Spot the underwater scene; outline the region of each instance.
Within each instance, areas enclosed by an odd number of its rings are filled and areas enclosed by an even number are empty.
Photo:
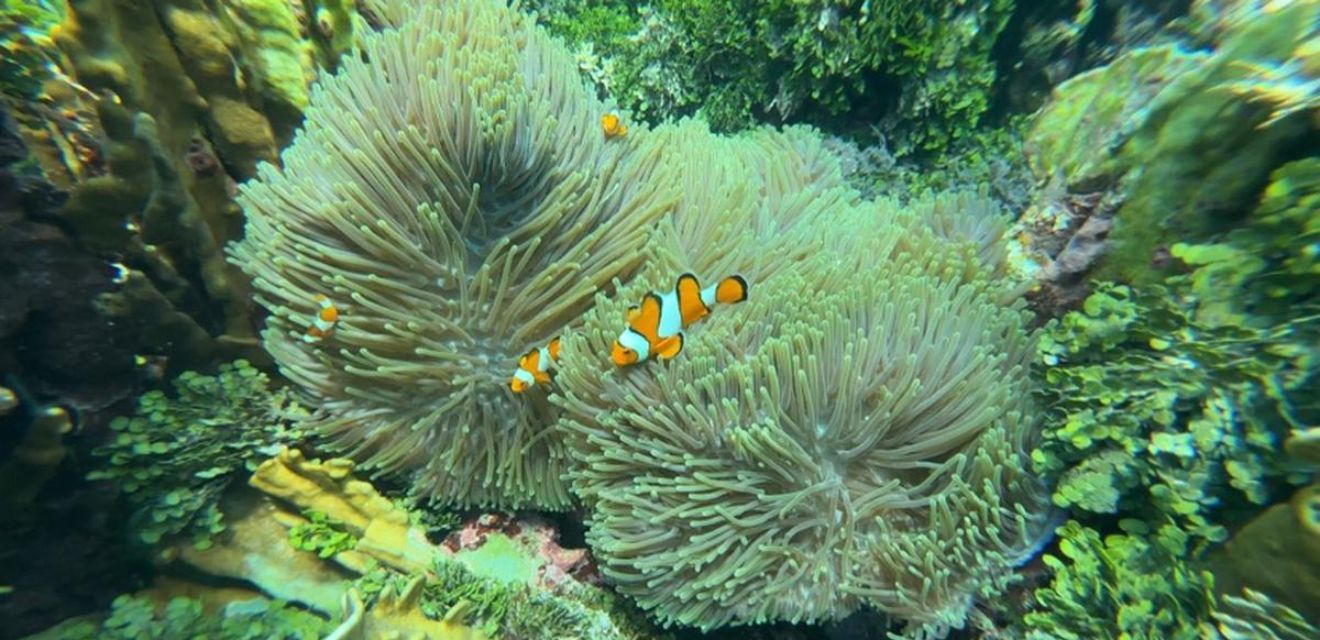
[[[1320,0],[0,0],[0,640],[1166,640],[1320,640]]]

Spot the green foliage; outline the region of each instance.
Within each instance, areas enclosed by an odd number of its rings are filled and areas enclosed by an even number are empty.
[[[1033,459],[1039,471],[1059,476],[1055,504],[1096,514],[1121,514],[1152,523],[1172,522],[1193,537],[1217,542],[1226,536],[1226,530],[1207,517],[1226,502],[1266,503],[1273,485],[1289,472],[1281,460],[1280,444],[1291,428],[1299,428],[1296,402],[1311,395],[1316,371],[1314,350],[1297,341],[1308,321],[1304,319],[1265,329],[1211,325],[1195,319],[1175,289],[1154,286],[1139,292],[1125,286],[1101,285],[1082,308],[1051,324],[1040,343],[1041,358],[1048,366],[1043,393],[1053,415]]]
[[[425,531],[428,538],[432,540],[442,540],[461,527],[463,520],[459,512],[433,504],[424,506],[420,505],[414,500],[401,500],[396,502],[399,507],[409,513],[410,522]]]
[[[34,100],[42,94],[42,83],[51,76],[47,66],[52,61],[46,51],[53,47],[46,34],[62,19],[62,4],[43,0],[0,0],[0,93],[18,100]]]
[[[182,638],[193,638],[213,640],[316,640],[333,629],[334,625],[311,613],[277,602],[270,602],[258,599],[242,603],[231,603],[222,613],[206,614],[200,601],[182,597],[174,598],[159,610],[154,602],[146,598],[124,595],[114,601],[110,615],[100,624],[85,622],[61,630],[57,638],[63,640],[170,640]]]
[[[856,0],[661,0],[635,13],[618,0],[566,3],[544,0],[538,3],[551,30],[572,42],[587,42],[611,63],[611,90],[623,106],[645,120],[656,121],[700,110],[716,130],[738,130],[759,121],[826,120],[856,110],[859,103],[878,105],[887,100],[899,152],[936,149],[971,132],[987,105],[996,70],[989,52],[1013,9],[1013,0],[982,0],[967,4],[941,0],[860,2]]]
[[[591,587],[571,588],[552,592],[523,583],[513,583],[474,574],[460,562],[450,558],[439,557],[433,574],[428,575],[423,587],[419,607],[423,614],[433,619],[442,619],[449,610],[460,603],[468,603],[472,625],[490,637],[529,638],[590,638],[602,640],[621,640],[662,637],[630,607],[622,603],[619,597]],[[377,567],[358,580],[355,585],[366,601],[373,601],[388,587],[400,592],[411,578]]]
[[[320,558],[329,558],[341,552],[356,548],[358,538],[348,531],[344,524],[319,511],[309,510],[303,514],[309,521],[295,525],[289,529],[289,544],[297,549],[317,553]]]
[[[1045,555],[1043,561],[1055,573],[1051,584],[1035,591],[1037,608],[1022,619],[1028,640],[1195,640],[1203,637],[1201,623],[1214,607],[1211,574],[1191,569],[1186,558],[1186,538],[1171,523],[1153,533],[1143,522],[1124,520],[1124,533],[1105,536],[1072,520],[1059,529],[1059,555]]]
[[[569,42],[591,42],[600,47],[612,50],[625,46],[629,36],[641,26],[637,12],[629,3],[618,0],[596,0],[592,2],[555,2],[548,0],[539,3],[544,13],[542,18],[549,29]]]
[[[115,436],[96,452],[106,459],[106,466],[89,474],[89,478],[115,481],[135,510],[133,526],[142,540],[152,545],[172,534],[188,534],[199,548],[209,547],[213,536],[225,528],[217,505],[221,494],[238,473],[253,471],[259,462],[277,453],[281,446],[295,443],[301,436],[295,424],[305,413],[284,390],[271,391],[267,376],[242,359],[222,366],[214,377],[186,371],[175,379],[173,397],[156,390],[141,395],[135,416],[117,418],[110,424]]]
[[[1215,324],[1271,323],[1316,310],[1317,295],[1320,291],[1320,192],[1320,158],[1311,157],[1285,164],[1273,173],[1257,207],[1245,225],[1228,233],[1218,242],[1198,245],[1179,244],[1172,247],[1172,255],[1197,268],[1184,279],[1196,297],[1198,320]]]

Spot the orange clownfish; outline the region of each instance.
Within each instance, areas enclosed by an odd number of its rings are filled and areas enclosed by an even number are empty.
[[[551,380],[550,367],[556,363],[560,352],[560,340],[557,336],[545,346],[532,349],[520,358],[519,363],[510,380],[510,389],[516,393],[521,393],[536,384],[548,384]]]
[[[627,325],[614,344],[611,357],[616,366],[625,366],[643,362],[653,355],[659,359],[666,360],[678,355],[683,347],[683,330],[708,315],[715,303],[733,304],[747,300],[748,286],[743,277],[736,275],[730,276],[705,289],[701,288],[695,275],[686,272],[678,278],[674,290],[663,294],[647,293],[640,305],[630,308],[627,314]]]
[[[601,117],[601,123],[606,139],[612,139],[626,135],[628,130],[617,113],[607,113]]]
[[[307,343],[318,343],[332,335],[339,317],[339,312],[336,306],[325,295],[317,294],[314,298],[319,307],[312,324],[303,336],[303,341]]]

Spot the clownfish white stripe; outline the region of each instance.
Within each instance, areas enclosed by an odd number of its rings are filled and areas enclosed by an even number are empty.
[[[646,338],[636,331],[628,327],[620,334],[619,341],[622,346],[635,352],[639,361],[643,361],[649,357],[649,343]]]
[[[708,308],[714,307],[717,301],[717,295],[718,283],[707,287],[701,291],[700,298],[702,303]]]
[[[661,306],[660,311],[660,320],[657,332],[659,339],[672,337],[684,329],[682,322],[683,318],[680,310],[678,294],[675,290],[660,295]]]
[[[530,373],[520,368],[514,371],[513,378],[528,386],[535,384],[535,379],[532,373]]]

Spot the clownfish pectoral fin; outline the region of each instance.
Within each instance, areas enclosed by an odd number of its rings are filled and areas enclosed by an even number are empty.
[[[717,302],[729,304],[742,302],[746,300],[748,296],[748,286],[744,278],[739,275],[733,275],[725,278],[717,285],[715,298]]]
[[[653,344],[659,341],[658,333],[662,306],[661,298],[652,291],[645,296],[636,313],[631,315],[629,326],[649,342]]]
[[[684,337],[681,332],[654,344],[654,350],[657,358],[661,360],[668,360],[678,355],[683,350]]]
[[[681,326],[686,327],[708,315],[710,310],[702,299],[700,286],[696,276],[691,273],[685,273],[678,277],[675,289],[681,318]]]

